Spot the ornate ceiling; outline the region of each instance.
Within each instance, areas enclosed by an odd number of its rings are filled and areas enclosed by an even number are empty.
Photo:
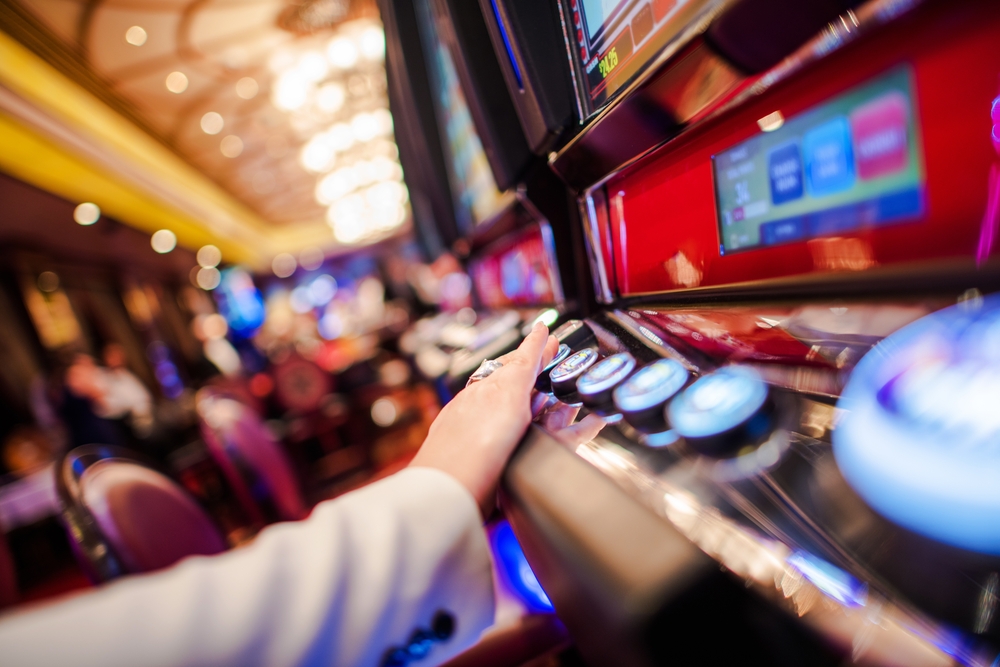
[[[289,229],[325,229],[325,235],[307,234],[313,245],[327,246],[367,243],[397,232],[406,223],[407,200],[387,109],[383,35],[373,0],[314,0],[292,5],[282,0],[20,0],[21,6],[39,19],[49,38],[59,41],[76,65],[92,75],[87,82],[92,91],[222,187],[271,226]]]

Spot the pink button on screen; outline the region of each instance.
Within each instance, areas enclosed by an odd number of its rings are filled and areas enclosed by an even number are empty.
[[[853,137],[858,176],[863,180],[869,180],[892,174],[906,168],[908,160],[908,143],[907,122],[909,110],[907,101],[903,94],[895,91],[886,94],[859,107],[850,114],[850,121]]]

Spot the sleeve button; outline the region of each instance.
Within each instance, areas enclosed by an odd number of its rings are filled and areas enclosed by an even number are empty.
[[[438,611],[435,615],[432,621],[432,628],[434,636],[440,641],[445,641],[453,636],[455,625],[455,619],[450,613],[443,611]]]

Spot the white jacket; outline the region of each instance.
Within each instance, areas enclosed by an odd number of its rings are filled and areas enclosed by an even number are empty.
[[[441,471],[411,467],[375,484],[319,505],[306,521],[273,525],[247,547],[213,557],[194,557],[160,573],[128,577],[89,594],[0,617],[0,664],[6,667],[63,665],[113,667],[232,665],[372,666],[409,664],[419,667],[438,664],[470,646],[493,621],[494,601],[489,549],[475,501],[457,481]]]

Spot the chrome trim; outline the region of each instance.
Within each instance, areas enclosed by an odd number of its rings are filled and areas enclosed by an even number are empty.
[[[557,3],[564,42],[565,52],[568,62],[570,70],[574,93],[575,106],[577,113],[577,126],[583,125],[585,120],[585,115],[583,91],[581,89],[580,73],[575,64],[574,51],[577,48],[571,38],[570,27],[571,23],[568,19],[566,14],[567,10],[565,2],[559,0]]]
[[[603,304],[612,304],[615,299],[600,243],[600,225],[594,200],[595,192],[592,190],[579,199],[580,214],[584,230],[584,238],[588,260],[590,265],[596,300]]]
[[[809,580],[794,564],[797,544],[773,539],[751,523],[722,513],[711,501],[713,483],[702,458],[679,460],[661,473],[645,465],[642,457],[601,434],[593,440],[576,446],[573,451],[616,483],[625,493],[666,521],[762,597],[800,619],[806,625],[850,652],[853,661],[871,665],[909,665],[913,667],[947,667],[959,664],[987,667],[994,656],[983,647],[964,644],[950,629],[915,610],[893,601],[887,594],[872,585],[873,578],[855,563],[848,563],[854,573],[863,575],[864,599],[860,604],[835,599]]]

